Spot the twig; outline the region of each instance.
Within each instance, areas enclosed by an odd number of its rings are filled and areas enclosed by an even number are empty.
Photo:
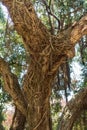
[[[51,2],[51,0],[50,1],[49,7],[47,4],[45,0],[42,0],[43,3],[46,7],[47,13],[53,17],[58,21],[58,30],[60,30],[60,21],[52,12],[50,8]]]

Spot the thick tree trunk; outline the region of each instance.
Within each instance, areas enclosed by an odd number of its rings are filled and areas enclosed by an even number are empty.
[[[10,130],[24,130],[26,121],[26,117],[16,108],[15,107],[15,112],[13,117],[12,124],[10,128]]]
[[[51,80],[52,82],[51,78],[46,77],[42,72],[41,74],[42,70],[38,68],[39,66],[35,64],[31,63],[31,66],[30,64],[29,69],[27,75],[26,74],[24,82],[24,86],[23,90],[26,95],[26,100],[27,98],[29,105],[28,103],[28,107],[27,109],[28,113],[27,122],[28,126],[27,130],[51,130],[51,124],[50,107],[50,102],[51,86]]]

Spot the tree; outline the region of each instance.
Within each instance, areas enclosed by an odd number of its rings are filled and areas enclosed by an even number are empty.
[[[4,82],[4,88],[11,96],[17,108],[27,121],[27,129],[30,130],[51,130],[50,107],[50,101],[49,103],[51,93],[52,87],[51,88],[55,76],[59,67],[62,63],[66,62],[66,58],[69,58],[73,56],[73,50],[75,45],[82,36],[87,34],[87,26],[86,24],[87,20],[87,16],[82,17],[79,21],[71,25],[67,28],[58,32],[59,33],[55,35],[53,35],[41,21],[37,16],[32,3],[30,0],[20,1],[7,0],[3,0],[3,3],[7,8],[13,21],[15,29],[17,30],[18,34],[22,36],[24,45],[27,53],[28,56],[29,54],[30,62],[28,65],[27,73],[24,77],[23,88],[21,89],[16,75],[12,73],[8,63],[1,58],[0,59],[0,73],[2,74]],[[71,130],[74,122],[77,116],[77,111],[79,106],[79,114],[83,110],[82,103],[82,100],[87,98],[86,95],[87,91],[85,88],[77,97],[66,106],[64,113],[68,117],[63,116],[64,119],[61,125],[60,124],[60,129],[63,130],[66,128],[67,130]],[[83,103],[83,107],[85,103],[85,108],[86,106],[86,102]],[[78,104],[76,104],[77,99],[78,100]],[[15,129],[14,126],[13,129]]]

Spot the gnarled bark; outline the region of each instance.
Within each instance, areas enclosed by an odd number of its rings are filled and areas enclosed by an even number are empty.
[[[51,124],[50,119],[50,107],[49,100],[51,91],[50,84],[50,78],[45,78],[43,74],[41,74],[41,70],[39,70],[39,73],[36,68],[39,67],[35,64],[32,64],[32,66],[30,65],[27,75],[25,76],[24,85],[24,90],[26,94],[26,90],[25,88],[27,85],[28,89],[27,87],[28,92],[27,90],[27,95],[29,95],[28,98],[28,113],[27,122],[29,126],[28,125],[28,129],[33,130],[31,129],[36,130],[50,130],[51,125],[49,124]]]

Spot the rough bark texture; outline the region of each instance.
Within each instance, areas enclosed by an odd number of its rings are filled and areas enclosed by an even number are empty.
[[[26,121],[26,117],[16,108],[15,107],[15,112],[13,117],[12,124],[10,128],[10,130],[24,130]]]
[[[15,28],[20,35],[22,36],[26,50],[30,55],[31,61],[24,80],[23,87],[24,92],[26,96],[23,95],[19,87],[18,82],[14,75],[10,72],[6,73],[2,72],[5,83],[5,88],[7,92],[9,92],[18,108],[26,117],[27,118],[28,126],[28,130],[50,130],[50,113],[49,100],[51,92],[51,85],[52,83],[59,66],[66,60],[66,57],[70,57],[69,58],[73,56],[73,51],[74,46],[79,39],[84,35],[87,34],[87,17],[85,16],[78,22],[74,24],[69,28],[68,29],[61,32],[56,36],[51,35],[48,31],[47,29],[38,18],[36,14],[32,4],[30,0],[3,0],[3,4],[7,7],[11,17],[14,23]],[[74,113],[76,111],[73,111],[73,115]],[[27,111],[27,116],[26,114],[26,110]],[[27,110],[26,108],[28,105]],[[17,85],[15,83],[16,81]],[[15,85],[15,90],[14,88]]]
[[[28,125],[29,123],[28,129],[33,130],[31,129],[37,130],[41,130],[45,129],[46,130],[50,130],[50,106],[49,101],[51,89],[50,88],[50,78],[46,78],[40,73],[41,69],[40,71],[39,69],[39,73],[36,69],[35,64],[32,64],[32,66],[30,66],[27,74],[24,81],[24,90],[26,94],[25,86],[26,87],[27,85],[28,89],[27,87],[28,92],[27,90],[28,99],[27,99],[29,104],[28,105]],[[30,73],[29,71],[30,69]]]

